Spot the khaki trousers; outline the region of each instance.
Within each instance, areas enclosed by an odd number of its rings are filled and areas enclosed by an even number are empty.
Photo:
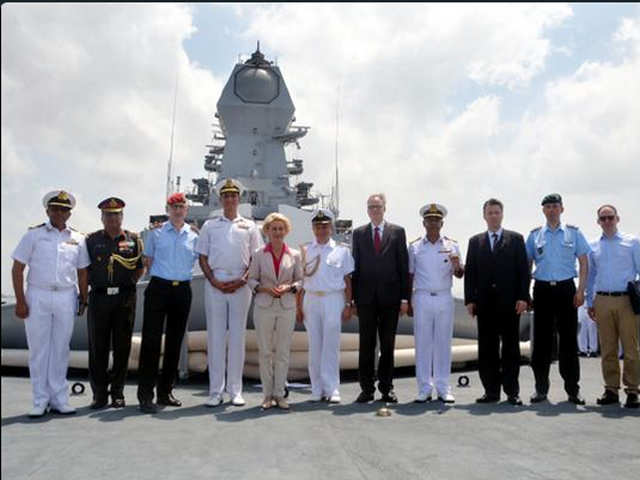
[[[259,348],[259,367],[261,380],[263,387],[264,398],[284,398],[285,388],[289,364],[290,348],[295,322],[295,308],[289,309],[283,309],[279,302],[275,302],[271,307],[262,307],[254,304],[254,322]]]
[[[602,359],[602,371],[606,389],[617,393],[620,387],[620,365],[618,357],[618,343],[620,339],[624,351],[623,372],[623,380],[626,392],[638,392],[640,380],[640,363],[638,339],[639,335],[639,316],[633,313],[628,295],[616,297],[597,295],[594,301],[594,305],[600,340]]]

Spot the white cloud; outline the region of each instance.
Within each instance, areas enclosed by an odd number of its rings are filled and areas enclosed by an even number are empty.
[[[67,188],[77,196],[78,204],[70,223],[82,231],[90,231],[100,227],[97,202],[110,195],[120,196],[126,200],[125,227],[138,230],[145,225],[149,214],[162,213],[174,87],[177,74],[179,81],[175,154],[176,170],[186,176],[184,183],[201,174],[205,145],[210,139],[210,126],[222,80],[190,62],[181,43],[194,33],[190,9],[181,5],[63,5],[4,5],[2,11],[2,291],[9,291],[10,253],[29,224],[43,221],[42,195],[53,188]],[[20,207],[20,216],[14,214],[17,203]]]

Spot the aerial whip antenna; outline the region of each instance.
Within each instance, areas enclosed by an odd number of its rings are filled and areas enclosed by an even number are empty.
[[[172,187],[172,182],[171,180],[172,174],[173,152],[174,146],[175,120],[176,116],[177,94],[178,88],[178,73],[176,76],[174,91],[174,97],[172,117],[172,122],[170,140],[170,149],[167,170],[166,190],[165,201],[171,193]]]

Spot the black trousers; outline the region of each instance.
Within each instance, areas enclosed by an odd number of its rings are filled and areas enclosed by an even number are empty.
[[[559,371],[564,381],[564,388],[568,395],[576,395],[579,391],[580,366],[577,351],[577,332],[578,320],[577,309],[573,306],[573,301],[576,290],[573,279],[553,284],[535,281],[533,292],[534,320],[533,348],[531,364],[534,373],[537,393],[547,394],[549,389],[549,372],[552,359],[554,328],[558,331],[558,349]]]
[[[106,399],[110,390],[112,398],[124,398],[123,391],[128,369],[128,363],[131,346],[131,338],[135,319],[136,301],[136,290],[134,286],[116,295],[110,295],[93,291],[90,293],[87,317],[89,352],[89,377],[94,399]],[[109,356],[111,345],[113,345],[113,363],[112,370],[108,372]]]
[[[376,337],[379,337],[380,347],[380,356],[377,374],[379,391],[384,394],[393,389],[393,376],[395,339],[398,321],[399,306],[381,306],[377,304],[365,305],[357,304],[357,310],[359,321],[359,380],[362,391],[371,394],[375,391],[374,367],[375,359]]]
[[[190,284],[186,281],[174,286],[153,276],[145,292],[141,350],[139,365],[139,380],[137,396],[140,401],[152,400],[154,396],[154,387],[157,387],[157,396],[168,395],[173,389],[178,365],[181,345],[184,335],[191,304],[192,294]],[[165,335],[164,351],[162,373],[158,376],[159,361],[161,350],[161,345],[163,330]]]
[[[519,332],[520,316],[515,314],[515,300],[510,308],[498,304],[498,293],[492,295],[478,307],[478,338],[479,374],[486,394],[499,397],[501,386],[507,396],[514,396],[519,395],[519,378],[520,362]]]

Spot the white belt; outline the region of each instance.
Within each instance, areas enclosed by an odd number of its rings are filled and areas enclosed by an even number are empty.
[[[68,286],[43,286],[31,284],[29,284],[29,287],[49,291],[64,291],[77,288],[74,286],[76,285]]]
[[[310,291],[305,289],[305,292],[311,295],[320,296],[325,296],[333,294],[341,293],[344,291],[343,290],[323,291]]]
[[[243,276],[246,270],[245,269],[239,270],[233,270],[218,268],[214,268],[213,271],[214,276],[217,280],[224,281],[228,281],[237,279]]]

